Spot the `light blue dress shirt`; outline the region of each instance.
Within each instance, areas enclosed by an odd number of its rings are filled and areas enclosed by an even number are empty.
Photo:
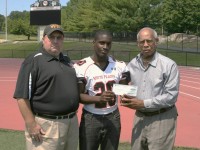
[[[137,96],[138,99],[144,100],[144,104],[145,108],[140,110],[145,111],[154,111],[163,108],[172,106],[176,103],[179,91],[179,88],[180,78],[177,64],[172,60],[168,58],[157,52],[155,52],[154,56],[150,63],[149,63],[147,67],[144,67],[141,56],[139,53],[135,58],[133,58],[127,66],[130,72],[131,76],[131,80],[132,84],[138,87]]]

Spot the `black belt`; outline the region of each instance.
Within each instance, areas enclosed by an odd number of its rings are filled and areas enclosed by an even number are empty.
[[[137,110],[137,111],[145,116],[152,116],[163,113],[173,108],[174,106],[173,104],[173,106],[165,108],[162,108],[159,110],[151,112],[143,112],[139,110]]]
[[[43,118],[54,119],[69,119],[74,117],[76,113],[77,112],[74,112],[70,113],[66,115],[49,115],[45,114],[35,113],[35,116],[38,116]]]
[[[95,114],[88,111],[83,108],[83,112],[86,113],[90,114],[97,117],[104,117],[114,114],[118,111],[118,108],[112,112],[111,112],[107,114]]]

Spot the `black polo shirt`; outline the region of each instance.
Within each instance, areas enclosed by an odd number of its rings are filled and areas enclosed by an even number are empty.
[[[45,114],[58,115],[67,114],[73,112],[77,110],[79,105],[79,96],[77,80],[76,76],[75,69],[70,66],[70,59],[62,54],[59,55],[59,59],[56,58],[47,53],[42,47],[38,52],[31,55],[25,59],[21,66],[19,73],[15,91],[14,98],[19,99],[17,98],[29,99],[31,103],[32,111],[36,113],[41,113]]]

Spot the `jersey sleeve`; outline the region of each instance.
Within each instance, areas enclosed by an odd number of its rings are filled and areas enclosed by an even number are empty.
[[[74,64],[75,72],[76,70],[76,75],[78,79],[78,83],[81,83],[86,84],[86,80],[84,75],[85,69],[84,71],[84,66],[82,66],[84,62],[82,61],[78,61],[78,62]]]

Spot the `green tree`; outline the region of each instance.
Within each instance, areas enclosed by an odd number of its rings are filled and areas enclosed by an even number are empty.
[[[32,35],[36,35],[37,29],[36,31],[36,27],[32,26],[30,26],[30,13],[27,11],[20,12],[16,11],[12,12],[11,13],[8,18],[9,18],[8,21],[8,31],[13,34],[22,35],[28,36],[27,37],[27,39],[30,40],[30,36]]]
[[[200,1],[198,0],[189,1],[187,0],[175,0],[177,1],[171,0],[164,0],[163,3],[163,19],[165,30],[167,30],[169,32],[183,32],[187,33],[192,32],[196,32],[198,29],[199,24],[200,20]]]
[[[102,1],[96,0],[71,0],[68,4],[65,11],[67,15],[66,16],[65,21],[67,19],[65,27],[66,25],[68,31],[85,31],[83,32],[93,31],[97,29],[102,28],[118,31],[122,30],[125,31],[129,31],[131,27],[133,27],[134,20],[131,16],[133,15],[134,9],[134,4],[133,0],[100,0]]]
[[[66,8],[65,7],[63,12],[62,10],[62,16],[63,14],[62,20],[64,19],[63,23],[64,27],[67,31],[84,32],[92,31],[92,30],[96,29],[97,26],[99,26],[99,23],[97,19],[95,19],[96,15],[98,15],[98,11],[97,13],[93,8],[93,4],[92,1],[88,0],[82,0],[76,1],[78,0],[71,0],[68,4]]]
[[[136,27],[137,22],[135,19],[135,11],[137,6],[134,1],[135,0],[110,0],[108,1],[104,1],[104,3],[102,3],[102,13],[104,17],[104,19],[103,26],[107,28],[112,31],[119,32],[121,31],[126,32],[133,31],[138,28]]]
[[[71,0],[62,12],[63,17],[62,18],[64,26],[67,31],[85,31],[83,32],[93,31],[100,28],[109,29],[110,31],[121,32],[125,32],[136,31],[144,26],[151,26],[155,27],[160,26],[161,22],[161,17],[154,17],[159,15],[161,10],[160,8],[161,0],[100,0],[102,1],[96,0]]]
[[[27,14],[29,14],[29,12],[27,11],[19,12],[21,11],[12,11],[9,16],[10,19],[15,20],[25,18],[27,18]]]

